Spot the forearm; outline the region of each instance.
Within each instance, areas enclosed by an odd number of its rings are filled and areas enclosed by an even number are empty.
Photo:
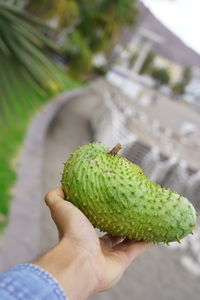
[[[76,253],[70,243],[64,240],[62,241],[52,249],[37,260],[32,263],[39,266],[54,276],[58,281],[60,283],[69,299],[70,300],[83,300],[87,299],[90,295],[94,293],[94,287],[96,286],[96,282],[95,278],[91,269],[91,260],[89,259],[89,255],[81,255]]]

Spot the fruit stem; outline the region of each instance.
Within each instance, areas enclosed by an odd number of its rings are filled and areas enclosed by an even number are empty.
[[[114,155],[115,155],[123,148],[121,144],[118,143],[109,153],[109,154]]]

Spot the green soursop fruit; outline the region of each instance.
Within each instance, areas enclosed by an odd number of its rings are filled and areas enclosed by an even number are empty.
[[[172,241],[178,241],[191,232],[195,225],[196,221],[196,212],[193,206],[187,199],[172,191],[154,183],[145,175],[140,167],[132,163],[123,157],[115,154],[119,151],[118,144],[110,153],[107,147],[99,143],[91,143],[79,148],[73,153],[65,165],[62,177],[62,186],[66,196],[66,200],[70,201],[84,213],[94,226],[104,231],[114,235],[148,241],[168,243]]]

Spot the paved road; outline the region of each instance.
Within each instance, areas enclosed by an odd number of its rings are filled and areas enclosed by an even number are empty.
[[[171,250],[165,246],[154,246],[150,251],[136,261],[128,270],[120,283],[110,291],[91,297],[91,300],[184,300],[199,300],[200,294],[200,283],[199,278],[186,271],[179,262],[181,252],[177,250]],[[95,97],[86,95],[85,97],[74,99],[74,101],[66,104],[58,114],[52,123],[49,129],[46,141],[45,150],[44,183],[44,192],[58,185],[60,180],[60,173],[63,167],[63,162],[67,159],[69,154],[78,146],[86,143],[92,140],[92,134],[88,122],[90,116],[97,101]],[[55,243],[57,239],[57,233],[49,215],[48,210],[44,205],[41,232],[42,239],[40,252],[43,252]]]

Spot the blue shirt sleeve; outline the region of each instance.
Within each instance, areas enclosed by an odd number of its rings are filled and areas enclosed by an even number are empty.
[[[39,267],[35,265],[31,264],[21,264],[5,272],[0,274],[0,299],[3,300],[64,300],[68,300],[63,289],[54,277],[46,271]]]

